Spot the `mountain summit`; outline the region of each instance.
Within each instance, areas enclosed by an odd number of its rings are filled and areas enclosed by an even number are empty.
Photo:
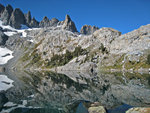
[[[71,31],[72,32],[77,32],[77,31],[76,27],[74,23],[71,19],[69,15],[66,15],[66,17],[64,21],[60,21],[57,19],[56,18],[48,19],[49,18],[45,16],[42,21],[38,22],[35,18],[34,16],[32,19],[31,13],[29,10],[27,14],[25,14],[18,8],[17,8],[13,10],[12,6],[11,5],[7,5],[5,8],[1,3],[0,6],[0,20],[2,20],[4,25],[9,25],[14,28],[19,29],[20,29],[22,25],[25,25],[30,28],[39,28],[52,27],[61,26],[62,29]]]

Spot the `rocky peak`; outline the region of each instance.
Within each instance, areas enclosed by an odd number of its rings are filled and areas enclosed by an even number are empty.
[[[87,35],[89,35],[93,33],[97,30],[99,29],[99,28],[95,26],[85,25],[83,27],[82,25],[82,29],[81,27],[80,33]]]
[[[65,20],[67,22],[68,22],[72,21],[69,15],[66,15]]]
[[[18,8],[16,8],[13,12],[10,18],[9,25],[17,29],[20,29],[21,28],[21,24],[25,25],[26,24],[24,15],[22,11]]]
[[[60,21],[58,19],[54,18],[53,17],[50,21],[50,25],[53,26],[57,26],[57,23]]]
[[[25,14],[26,23],[29,27],[31,20],[31,12],[29,10],[27,14]]]
[[[7,5],[4,10],[2,14],[1,15],[1,20],[2,20],[4,25],[8,25],[10,17],[13,11],[13,9],[11,5]]]
[[[32,27],[35,28],[33,27],[38,28],[39,26],[39,22],[33,17],[30,24],[30,27]]]
[[[45,16],[41,22],[39,23],[39,27],[49,27],[50,25],[50,19],[49,21],[48,17]]]
[[[1,3],[0,6],[0,15],[1,17],[1,13],[4,11],[5,8]]]
[[[77,32],[77,31],[76,27],[74,23],[71,19],[69,15],[66,15],[66,17],[63,23],[62,28],[66,30],[68,30],[73,32]]]

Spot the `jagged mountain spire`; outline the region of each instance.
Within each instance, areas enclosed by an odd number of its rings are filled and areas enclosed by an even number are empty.
[[[21,27],[21,25],[25,25],[26,23],[24,15],[22,11],[18,8],[16,8],[13,12],[11,16],[9,21],[9,25],[10,25],[15,28],[18,29],[22,28]]]
[[[68,30],[73,32],[77,32],[77,31],[76,27],[74,23],[71,19],[69,15],[66,15],[66,17],[63,23],[62,28],[66,30]]]
[[[9,24],[9,20],[13,11],[13,9],[11,5],[7,5],[1,15],[1,20],[2,20],[4,25],[8,25]]]
[[[27,14],[25,14],[26,24],[29,26],[31,22],[31,18],[32,18],[31,16],[31,12],[29,10]]]

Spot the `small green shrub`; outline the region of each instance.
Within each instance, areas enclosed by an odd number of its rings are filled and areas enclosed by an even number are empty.
[[[81,56],[79,55],[84,55],[86,52],[86,50],[81,48],[80,45],[78,48],[77,46],[73,52],[71,52],[67,50],[66,49],[66,53],[61,55],[55,54],[53,54],[53,56],[50,61],[49,60],[46,66],[49,67],[61,66],[66,64],[71,60],[76,57]]]
[[[108,54],[108,51],[106,47],[104,47],[104,46],[101,42],[101,46],[100,44],[99,51],[100,49],[103,54],[105,53]]]

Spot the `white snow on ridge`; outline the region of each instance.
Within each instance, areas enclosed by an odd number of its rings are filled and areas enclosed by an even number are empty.
[[[6,26],[2,24],[2,21],[0,19],[0,27],[2,27],[4,29],[9,29],[13,31],[15,31],[17,30],[11,27],[12,26],[6,25]]]
[[[0,27],[4,28],[2,29],[8,29],[12,31],[4,32],[4,34],[6,34],[8,36],[12,36],[13,35],[18,33],[16,32],[21,33],[22,33],[22,37],[27,37],[27,33],[24,31],[29,29],[30,30],[26,25],[21,25],[21,30],[17,30],[17,29],[10,27],[12,26],[7,25],[7,26],[2,24],[2,21],[0,19]]]
[[[14,56],[11,54],[14,52],[10,50],[5,47],[5,48],[0,47],[0,65],[6,64],[9,60],[13,58]]]
[[[25,30],[17,30],[18,33],[22,33],[22,37],[27,37],[27,32],[26,34]]]
[[[15,32],[4,32],[4,34],[8,36],[11,36],[17,33]]]
[[[13,85],[12,83],[14,82],[14,81],[10,79],[5,75],[0,75],[0,92],[3,91],[5,91],[14,86]]]

